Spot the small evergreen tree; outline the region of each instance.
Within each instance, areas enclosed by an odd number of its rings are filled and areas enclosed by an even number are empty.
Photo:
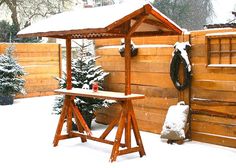
[[[92,51],[91,47],[91,43],[82,43],[82,45],[79,45],[78,54],[77,58],[72,60],[72,87],[75,88],[92,89],[93,82],[97,82],[99,86],[99,90],[103,90],[103,87],[102,87],[104,79],[108,74],[102,70],[101,66],[97,66],[96,67],[95,62],[98,57],[96,57]],[[91,127],[91,119],[95,117],[94,112],[98,109],[102,107],[107,107],[113,102],[111,101],[99,99],[82,97],[77,96],[74,101],[77,106],[80,110],[88,126]],[[60,115],[61,111],[64,99],[64,96],[58,96],[55,101],[54,107],[53,108],[56,113]],[[66,88],[66,75],[64,72],[64,76],[62,78],[58,78],[59,82],[60,88]]]
[[[18,93],[20,93],[24,94],[25,92],[24,88],[25,80],[21,78],[25,73],[23,69],[17,62],[13,57],[13,55],[14,47],[12,46],[8,48],[7,47],[5,54],[0,55],[0,95],[3,96],[9,96],[14,95]]]

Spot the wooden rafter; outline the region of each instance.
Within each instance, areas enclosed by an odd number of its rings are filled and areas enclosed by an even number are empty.
[[[142,23],[146,18],[148,16],[145,14],[146,15],[142,15],[134,24],[134,26],[133,24],[131,28],[130,28],[128,33],[127,36],[131,36],[135,31]]]
[[[146,11],[144,7],[140,9],[139,9],[128,15],[115,22],[110,25],[106,27],[106,31],[108,31],[108,32],[117,27],[118,27],[123,24],[129,20],[130,20],[138,15],[139,15],[145,12]]]
[[[156,17],[162,22],[164,23],[162,24],[166,25],[164,26],[170,28],[170,29],[174,31],[172,32],[177,32],[178,34],[182,34],[182,31],[178,28],[172,23],[170,22],[171,21],[165,18],[159,13],[154,10],[151,10],[151,13],[149,13]]]
[[[147,19],[142,22],[144,23],[158,27],[162,27],[169,28],[162,23],[162,22],[155,20],[151,19]]]

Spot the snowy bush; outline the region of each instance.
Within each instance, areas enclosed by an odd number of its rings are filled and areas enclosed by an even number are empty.
[[[24,86],[25,82],[25,80],[21,78],[24,74],[25,74],[23,69],[17,62],[13,57],[13,55],[14,47],[12,46],[8,48],[7,47],[5,54],[0,55],[0,95],[5,96],[11,96],[16,94],[19,93],[25,94]]]

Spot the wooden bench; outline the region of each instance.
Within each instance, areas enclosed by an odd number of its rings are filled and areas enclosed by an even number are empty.
[[[70,90],[62,89],[55,90],[56,93],[63,94],[65,95],[65,98],[62,110],[53,143],[56,147],[58,144],[59,140],[77,137],[80,137],[82,142],[86,142],[88,139],[104,143],[113,145],[113,147],[110,158],[111,162],[115,161],[118,155],[122,155],[135,152],[139,152],[141,158],[145,153],[140,134],[137,123],[132,104],[132,100],[137,99],[143,99],[145,95],[138,94],[134,94],[126,95],[123,93],[116,92],[102,91],[94,92],[91,90],[79,89],[75,88]],[[78,109],[74,102],[75,96],[88,97],[94,98],[115,100],[121,105],[122,109],[119,118],[113,120],[108,126],[105,130],[100,137],[96,137],[92,136],[92,132],[87,125],[80,112],[80,109]],[[106,138],[111,131],[118,123],[116,135],[114,141],[108,140]],[[76,122],[78,128],[78,132],[72,131],[72,115]],[[133,130],[134,135],[137,146],[133,147],[131,145],[131,130]],[[67,134],[61,135],[61,133],[65,118],[67,125]],[[125,142],[121,144],[121,139],[123,134],[124,131]]]

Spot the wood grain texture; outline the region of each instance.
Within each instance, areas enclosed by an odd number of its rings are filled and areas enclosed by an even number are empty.
[[[138,93],[146,95],[144,100],[137,100],[133,102],[138,124],[141,130],[149,131],[156,133],[160,133],[165,116],[169,106],[177,103],[179,98],[187,100],[185,92],[178,94],[171,81],[169,75],[169,68],[173,47],[159,47],[147,46],[151,44],[166,44],[173,45],[177,41],[189,40],[192,46],[190,56],[190,61],[192,65],[192,78],[191,87],[189,91],[191,94],[190,98],[206,99],[213,103],[208,103],[192,101],[189,102],[193,112],[192,120],[193,138],[195,140],[228,146],[235,147],[236,141],[235,128],[236,106],[232,103],[236,102],[236,76],[236,68],[216,67],[207,67],[207,56],[205,35],[220,32],[235,32],[236,29],[223,29],[219,30],[212,30],[192,31],[189,36],[179,36],[132,38],[133,42],[137,45],[148,44],[145,48],[139,48],[138,56],[131,58],[131,88],[133,93]],[[105,83],[105,89],[113,91],[124,91],[124,59],[119,54],[118,50],[120,43],[120,39],[114,39],[104,40],[96,40],[97,54],[101,56],[97,63],[98,65],[102,65],[106,71],[111,72]],[[111,119],[117,116],[117,108],[116,107],[98,112],[97,121],[103,123],[109,123]],[[221,53],[221,61],[227,63],[229,56],[225,53]],[[222,40],[222,48],[229,49],[228,40]],[[217,57],[213,55],[211,61],[215,62],[219,61]],[[231,55],[232,63],[236,62],[236,55]],[[213,41],[211,45],[216,45],[218,41]],[[231,47],[235,49],[235,40]]]
[[[15,49],[14,53],[16,59],[20,65],[24,67],[25,72],[28,73],[24,77],[25,81],[26,79],[25,87],[27,94],[25,95],[17,95],[17,98],[32,97],[39,96],[43,96],[54,95],[54,90],[58,88],[58,82],[54,78],[60,76],[60,62],[59,64],[60,56],[60,46],[57,44],[40,44],[36,43],[32,44],[29,43],[25,44],[18,43],[14,45]],[[5,49],[10,45],[8,44],[0,44],[0,53],[4,53]]]

